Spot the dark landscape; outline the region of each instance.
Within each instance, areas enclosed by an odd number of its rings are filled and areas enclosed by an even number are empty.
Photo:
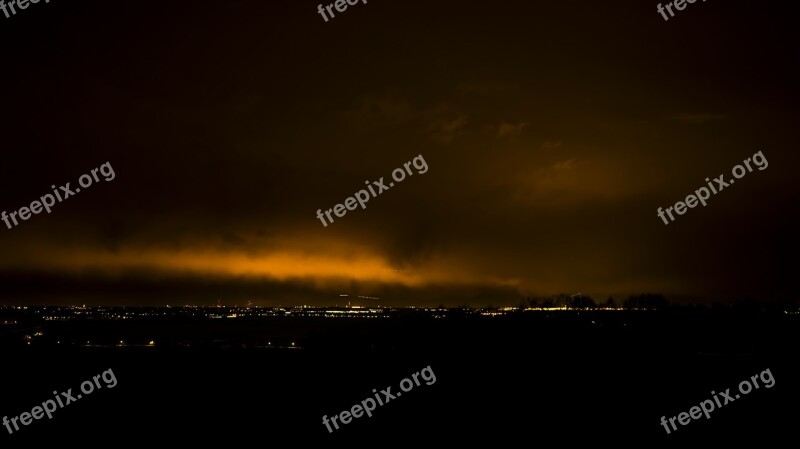
[[[769,367],[776,380],[774,388],[757,390],[706,420],[694,422],[668,437],[680,443],[698,438],[732,442],[744,437],[775,443],[792,432],[794,416],[788,413],[797,399],[799,309],[741,307],[673,307],[666,310],[374,309],[373,316],[341,317],[285,316],[287,309],[217,308],[56,308],[0,309],[5,324],[0,339],[5,360],[14,360],[15,371],[6,370],[7,385],[19,385],[3,398],[5,411],[23,410],[53,390],[64,390],[93,373],[112,367],[120,384],[113,390],[101,391],[49,422],[36,422],[38,429],[24,429],[31,441],[70,438],[95,445],[124,434],[126,440],[145,443],[157,435],[190,443],[244,444],[267,434],[278,441],[375,441],[384,439],[411,444],[483,441],[508,444],[535,433],[538,439],[569,444],[611,440],[636,444],[668,441],[659,420],[662,415],[674,415],[707,398],[714,389],[721,391]],[[372,388],[383,388],[428,365],[436,372],[437,382],[379,408],[370,419],[357,419],[330,436],[320,420],[368,397]],[[340,315],[361,310],[335,309],[295,309],[295,313]],[[284,316],[213,318],[198,315],[227,316],[249,312],[253,314],[280,314]],[[63,316],[70,312],[83,312],[76,318],[58,321],[40,319],[41,315]],[[138,426],[147,426],[147,433],[130,432]],[[107,319],[108,314],[122,316],[128,319]]]
[[[128,0],[0,0],[0,449],[156,447],[240,449],[256,447],[589,448],[796,447],[800,399],[800,214],[797,209],[800,123],[799,3],[782,0],[477,1],[307,0],[167,0],[145,3]]]

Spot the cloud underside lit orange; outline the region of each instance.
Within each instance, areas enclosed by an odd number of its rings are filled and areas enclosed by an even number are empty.
[[[51,255],[45,260],[38,260],[30,266],[42,271],[73,272],[89,271],[104,273],[111,276],[128,272],[145,271],[167,276],[188,274],[215,277],[231,277],[260,278],[279,281],[306,280],[322,284],[339,281],[353,281],[390,284],[417,287],[428,285],[482,285],[513,286],[518,284],[517,280],[500,278],[478,273],[463,267],[451,267],[449,262],[431,260],[417,267],[394,267],[383,257],[367,254],[339,256],[310,254],[301,252],[283,251],[258,255],[235,252],[209,251],[167,251],[161,250],[139,251],[127,250],[116,252],[97,251],[73,251]]]

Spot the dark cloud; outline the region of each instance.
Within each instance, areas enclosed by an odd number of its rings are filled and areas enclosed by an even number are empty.
[[[508,1],[494,4],[445,1],[434,4],[371,2],[325,24],[313,4],[176,2],[153,9],[127,2],[59,2],[4,22],[0,34],[4,47],[3,136],[4,162],[0,168],[0,208],[11,212],[108,161],[117,179],[97,184],[18,227],[0,232],[0,269],[6,302],[70,299],[137,303],[204,302],[228,299],[322,304],[348,289],[392,303],[515,303],[520,295],[579,291],[601,297],[652,290],[701,301],[743,295],[765,297],[798,295],[792,280],[798,214],[790,207],[799,192],[795,180],[798,69],[789,57],[798,42],[791,5],[709,4],[665,24],[652,5],[596,3],[567,4]],[[656,214],[761,149],[770,168],[752,173],[666,227]],[[330,208],[420,154],[428,162],[428,173],[413,175],[326,228],[315,218],[317,209]]]
[[[684,123],[696,125],[700,125],[715,120],[722,120],[727,118],[729,116],[726,114],[700,113],[683,113],[681,114],[676,114],[670,118],[672,119]]]

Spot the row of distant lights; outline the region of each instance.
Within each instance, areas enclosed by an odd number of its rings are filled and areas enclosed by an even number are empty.
[[[29,335],[25,335],[24,338],[28,343],[26,343],[30,345],[33,337],[39,337],[45,335],[41,332],[36,332],[33,336]],[[124,340],[120,340],[116,346],[127,346]],[[156,344],[154,340],[150,340],[146,346],[152,347]],[[296,347],[296,342],[290,342],[291,347]],[[91,341],[87,340],[85,345],[91,345]],[[271,342],[267,342],[267,345],[271,346],[272,344]],[[60,340],[55,343],[60,344]]]
[[[125,340],[120,340],[118,344],[115,346],[127,346],[127,344],[123,341]],[[147,346],[155,346],[155,342],[156,341],[152,340],[148,342]],[[297,346],[295,342],[292,342],[289,344],[293,347]],[[91,345],[91,341],[87,340],[85,345]],[[271,346],[272,344],[271,342],[267,342],[267,345]],[[60,344],[60,340],[56,342]],[[37,334],[41,335],[41,332]],[[27,336],[25,337],[29,337],[31,336]]]
[[[150,340],[146,346],[151,347],[155,346],[155,344],[156,344],[154,340]],[[127,346],[127,344],[123,341],[125,340],[120,340],[116,346]],[[87,339],[85,346],[91,345],[91,341]],[[58,344],[60,344],[60,341],[57,341]]]

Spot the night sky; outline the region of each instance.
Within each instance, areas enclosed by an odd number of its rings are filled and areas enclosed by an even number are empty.
[[[513,1],[360,2],[325,23],[313,1],[154,2],[53,0],[32,5],[9,19],[0,14],[0,149],[0,210],[16,211],[69,181],[74,190],[80,176],[109,162],[116,178],[100,181],[11,229],[0,223],[0,304],[178,304],[343,305],[350,295],[354,305],[515,305],[523,296],[584,293],[600,301],[643,292],[663,293],[674,302],[798,298],[798,155],[799,91],[797,7],[786,1],[696,1],[667,22],[656,11],[657,2]],[[656,209],[670,207],[721,174],[730,179],[732,167],[762,150],[769,168],[754,171],[665,226]],[[388,185],[392,171],[421,154],[430,169],[417,173],[326,227],[315,217],[383,176]]]

